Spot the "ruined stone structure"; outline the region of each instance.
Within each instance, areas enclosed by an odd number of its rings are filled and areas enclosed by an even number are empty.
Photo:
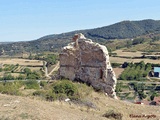
[[[113,98],[116,98],[115,89],[117,80],[114,72],[111,66],[109,59],[108,51],[106,47],[97,43],[92,42],[92,40],[88,39],[85,38],[83,34],[79,33],[81,34],[76,34],[73,38],[73,42],[68,45],[69,46],[64,47],[61,53],[60,54],[60,62],[59,75],[63,77],[68,78],[71,80],[76,80],[84,82],[91,85],[96,89],[102,90],[109,96]]]

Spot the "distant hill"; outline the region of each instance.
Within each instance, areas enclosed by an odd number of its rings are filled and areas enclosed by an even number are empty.
[[[93,29],[81,30],[79,30],[71,32],[66,33],[49,35],[39,38],[39,39],[27,42],[19,42],[8,44],[0,44],[0,48],[1,46],[5,51],[9,51],[11,53],[18,53],[24,51],[28,51],[26,52],[32,51],[37,52],[46,51],[50,51],[57,50],[62,47],[69,43],[71,39],[75,33],[83,33],[86,37],[91,39],[97,42],[103,43],[105,41],[113,39],[120,39],[133,38],[144,35],[151,34],[149,33],[155,34],[159,34],[160,32],[160,20],[154,20],[148,19],[150,20],[132,21],[124,21],[107,26]]]
[[[0,46],[2,44],[9,44],[14,42],[0,42]]]

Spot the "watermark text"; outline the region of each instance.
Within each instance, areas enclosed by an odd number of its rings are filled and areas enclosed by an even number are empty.
[[[140,114],[142,115],[134,114],[130,114],[129,117],[132,118],[146,118],[147,119],[156,118],[156,115],[150,114],[151,115]]]

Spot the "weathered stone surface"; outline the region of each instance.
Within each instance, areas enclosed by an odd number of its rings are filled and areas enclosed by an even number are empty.
[[[80,34],[78,34],[73,37],[73,42],[68,45],[69,46],[64,47],[61,53],[60,54],[60,64],[59,75],[63,77],[68,78],[71,80],[79,80],[91,85],[96,89],[100,89],[104,91],[109,96],[113,98],[116,98],[115,89],[117,80],[114,72],[111,66],[109,59],[108,51],[106,47],[97,43],[92,42],[92,40],[88,39],[85,38],[84,35]]]

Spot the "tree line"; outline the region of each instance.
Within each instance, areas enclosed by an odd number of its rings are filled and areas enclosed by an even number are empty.
[[[145,80],[149,72],[152,68],[152,64],[150,63],[145,64],[144,61],[142,61],[138,63],[129,63],[125,62],[122,66],[122,68],[126,68],[125,69],[122,73],[119,78],[121,80],[135,80],[139,81],[141,80]]]

